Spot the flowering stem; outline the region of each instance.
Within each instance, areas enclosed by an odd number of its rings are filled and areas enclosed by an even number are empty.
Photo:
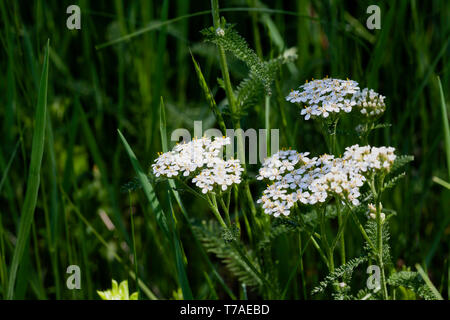
[[[309,234],[309,235],[314,247],[318,250],[319,254],[327,266],[328,268],[329,266],[329,262],[326,255],[325,254],[318,243],[315,239],[313,235],[311,234]]]
[[[211,195],[207,197],[208,202],[213,213],[222,227],[225,229],[227,229],[227,225],[226,224],[221,216],[220,212],[219,212],[215,195],[211,193]]]
[[[241,129],[240,120],[236,116],[237,110],[236,99],[232,87],[230,77],[226,60],[225,49],[220,45],[218,45],[219,55],[219,59],[221,70],[225,86],[225,89],[232,116],[233,125],[235,130]],[[211,0],[212,13],[213,19],[213,24],[215,29],[219,28],[220,24],[219,5],[218,0]],[[245,158],[245,153],[242,132],[242,130],[239,130],[237,136],[238,154],[243,156],[242,166],[246,171]],[[256,210],[247,181],[244,185],[247,201],[249,205],[252,215],[255,216],[256,214]]]
[[[381,278],[380,280],[381,284],[381,290],[384,301],[389,299],[387,290],[385,274],[384,268],[383,253],[383,249],[382,228],[383,222],[381,216],[381,192],[377,192],[376,182],[375,175],[372,175],[370,180],[369,185],[374,196],[375,201],[376,205],[376,213],[377,235],[376,233],[377,241],[375,253],[377,258],[377,262],[380,268]],[[381,176],[379,182],[380,189],[383,184],[384,176]]]
[[[383,254],[382,233],[382,229],[381,208],[381,202],[377,202],[377,212],[376,216],[377,224],[377,238],[378,256],[377,254],[378,261],[381,271],[381,280],[382,294],[384,299],[387,300],[389,299],[386,284],[385,273],[384,269]]]
[[[339,118],[337,118],[333,120],[332,125],[332,132],[330,133],[331,137],[331,144],[330,149],[331,147],[330,153],[334,155],[337,155],[336,144],[337,139],[336,138],[337,125],[339,120]]]
[[[376,252],[376,249],[373,243],[368,236],[364,228],[361,224],[359,220],[354,211],[349,203],[347,203],[350,209],[350,214],[351,214],[354,221],[361,233],[363,237],[372,249],[373,250]]]
[[[316,235],[321,241],[322,239],[322,238],[314,233],[314,230],[310,231],[308,229],[304,221],[301,213],[297,205],[295,205],[295,209],[297,210],[299,219],[302,227],[303,227],[308,236],[313,244],[314,247],[316,248],[320,255],[323,260],[327,266],[328,268],[328,260],[325,254],[318,243],[317,242],[314,237]]]
[[[338,208],[338,219],[339,227],[338,232],[335,239],[333,241],[331,246],[331,250],[333,251],[339,240],[341,245],[341,251],[340,251],[342,262],[340,263],[345,264],[345,244],[343,236],[347,222],[349,215],[350,214],[343,214],[345,213],[340,210],[340,208],[339,204],[337,204]]]
[[[336,242],[339,238],[340,242],[340,246],[341,264],[345,264],[346,259],[345,250],[345,240],[344,236],[345,232],[345,227],[347,219],[345,217],[345,221],[343,218],[343,212],[341,212],[340,208],[340,204],[338,199],[336,199],[336,205],[338,220],[339,229],[336,238]],[[332,250],[335,249],[333,245]]]
[[[219,202],[221,205],[225,213],[226,220],[228,224],[228,226],[231,226],[231,221],[229,212],[229,208],[228,207],[225,203],[222,196],[219,196]]]
[[[303,295],[303,299],[307,300],[306,281],[304,269],[303,260],[303,256],[304,252],[302,246],[302,240],[301,233],[299,233],[298,236],[299,240],[298,242],[300,253],[300,258],[299,265],[301,278],[302,284]],[[307,245],[308,244],[306,244],[305,249]]]
[[[333,272],[334,270],[334,262],[333,253],[329,245],[327,238],[325,224],[325,219],[326,205],[324,205],[322,210],[319,209],[320,217],[321,240],[321,242],[323,245],[327,255],[329,272]]]

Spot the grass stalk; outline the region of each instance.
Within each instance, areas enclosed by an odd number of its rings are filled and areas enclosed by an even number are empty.
[[[19,231],[10,269],[7,293],[7,299],[13,299],[17,273],[18,268],[23,256],[25,248],[28,242],[31,225],[33,221],[39,188],[40,180],[40,173],[44,148],[45,138],[45,132],[47,105],[48,71],[48,63],[49,39],[46,46],[44,62],[40,80],[40,84],[36,112],[35,128],[33,138],[30,167],[29,171],[28,184],[20,221]]]

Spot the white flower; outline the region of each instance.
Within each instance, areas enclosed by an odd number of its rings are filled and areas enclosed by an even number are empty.
[[[305,108],[302,109],[301,113],[307,121],[312,117],[320,117],[327,118],[332,113],[338,113],[342,111],[347,113],[351,111],[353,106],[357,104],[356,97],[360,90],[356,81],[327,78],[319,80],[314,80],[310,82],[307,82],[299,88],[301,90],[293,90],[286,98],[287,101],[299,104],[305,104]]]
[[[343,157],[344,160],[348,161],[359,170],[366,176],[373,172],[378,171],[382,171],[389,172],[397,156],[394,154],[395,148],[391,147],[377,147],[353,145],[355,146],[347,147]]]
[[[381,115],[385,111],[386,107],[384,101],[385,97],[371,89],[365,88],[356,95],[356,109],[359,110],[360,114],[367,118],[372,118],[370,119],[376,118]]]
[[[355,206],[359,205],[360,189],[366,180],[368,175],[379,171],[389,171],[395,159],[394,148],[388,147],[376,147],[355,145],[347,148],[342,158],[336,158],[332,155],[325,154],[319,157],[308,158],[309,153],[299,153],[294,150],[281,151],[266,159],[257,177],[259,180],[266,179],[273,182],[264,191],[262,197],[258,200],[266,214],[272,214],[276,217],[289,214],[289,210],[295,203],[300,202],[301,204],[314,205],[318,203],[323,203],[334,197],[343,201],[347,201]]]
[[[202,193],[213,191],[214,187],[218,187],[220,191],[225,191],[233,184],[239,184],[241,181],[241,174],[243,170],[239,160],[232,159],[230,160],[223,160],[221,153],[224,146],[231,144],[230,137],[215,138],[213,141],[209,138],[204,137],[199,139],[195,139],[187,143],[178,144],[170,151],[160,155],[152,166],[153,173],[158,177],[165,176],[169,178],[178,176],[181,172],[184,177],[196,174],[192,181],[195,185],[201,189]]]

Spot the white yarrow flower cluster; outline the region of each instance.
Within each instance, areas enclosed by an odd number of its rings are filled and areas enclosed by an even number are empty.
[[[366,180],[366,174],[376,170],[384,170],[391,166],[395,156],[392,148],[361,147],[356,145],[346,149],[343,157],[339,158],[326,154],[319,157],[307,158],[308,153],[299,153],[293,150],[281,151],[266,159],[258,175],[258,180],[267,179],[274,182],[264,190],[262,197],[257,202],[261,204],[266,214],[277,216],[290,214],[290,209],[298,202],[303,204],[314,205],[318,203],[323,203],[333,197],[350,202],[354,205],[359,205],[360,189]]]
[[[344,154],[344,160],[348,161],[352,166],[356,167],[359,172],[364,175],[367,176],[377,171],[382,171],[389,172],[392,167],[396,158],[395,152],[395,148],[391,147],[379,147],[363,146],[355,145],[347,148]]]
[[[216,138],[214,140],[204,137],[200,139],[195,139],[187,143],[178,144],[170,151],[162,154],[157,158],[152,166],[153,173],[157,176],[175,177],[181,174],[186,177],[191,175],[195,175],[191,181],[205,193],[212,191],[216,187],[223,191],[233,184],[239,184],[241,181],[241,174],[243,170],[239,160],[235,159],[227,160],[223,160],[222,155],[222,150],[225,145],[231,144],[230,137]]]
[[[365,88],[357,94],[357,108],[362,116],[369,118],[376,118],[382,114],[383,114],[386,108],[385,102],[384,101],[385,97],[371,89]]]
[[[326,118],[333,114],[344,112],[349,113],[357,102],[355,94],[360,90],[356,81],[350,80],[345,80],[329,78],[324,78],[326,79],[314,80],[306,83],[298,88],[301,90],[293,90],[286,98],[287,101],[299,104],[304,104],[301,114],[307,121],[311,118],[321,117]]]

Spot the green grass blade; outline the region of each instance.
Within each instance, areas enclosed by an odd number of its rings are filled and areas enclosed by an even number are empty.
[[[207,84],[200,67],[193,55],[190,51],[191,56],[200,85],[202,89],[210,108],[214,114],[222,132],[223,132],[224,136],[226,133],[226,126],[224,120],[220,111],[218,108],[214,98]]]
[[[154,213],[155,213],[157,222],[159,226],[169,241],[171,238],[167,222],[167,220],[157,198],[154,190],[148,179],[146,174],[142,169],[135,155],[122,133],[118,130],[119,135],[129,157],[133,167],[143,188],[143,190],[147,198]]]
[[[434,176],[432,179],[432,181],[450,190],[450,183],[446,182],[445,180],[441,179],[438,177]]]
[[[160,103],[160,131],[161,137],[162,149],[164,153],[168,151],[167,133],[166,126],[166,119],[164,102],[162,97],[161,96]]]
[[[417,270],[425,282],[426,284],[433,293],[438,300],[443,300],[443,298],[436,288],[432,283],[428,276],[421,266],[418,264],[415,265],[415,266]]]
[[[450,177],[450,136],[449,121],[447,113],[447,109],[444,94],[442,87],[442,85],[439,77],[436,79],[438,80],[440,95],[440,102],[442,115],[445,144],[446,155],[447,161],[447,167],[449,175],[449,179]]]
[[[23,256],[24,251],[28,241],[30,230],[34,215],[40,182],[40,172],[44,148],[47,102],[48,76],[48,63],[49,41],[48,39],[45,51],[43,68],[40,80],[35,123],[35,127],[33,137],[31,157],[28,180],[24,204],[22,210],[17,241],[13,256],[8,283],[7,299],[13,299],[14,295],[14,290],[18,268]]]
[[[169,220],[172,231],[173,237],[173,242],[175,254],[176,263],[176,267],[178,275],[178,281],[182,291],[185,300],[192,300],[193,298],[192,292],[189,283],[187,275],[186,267],[183,260],[183,254],[181,249],[180,240],[177,233],[175,226],[174,214],[173,209],[172,202],[170,194],[170,190],[168,188],[168,201],[170,209],[170,216]]]

